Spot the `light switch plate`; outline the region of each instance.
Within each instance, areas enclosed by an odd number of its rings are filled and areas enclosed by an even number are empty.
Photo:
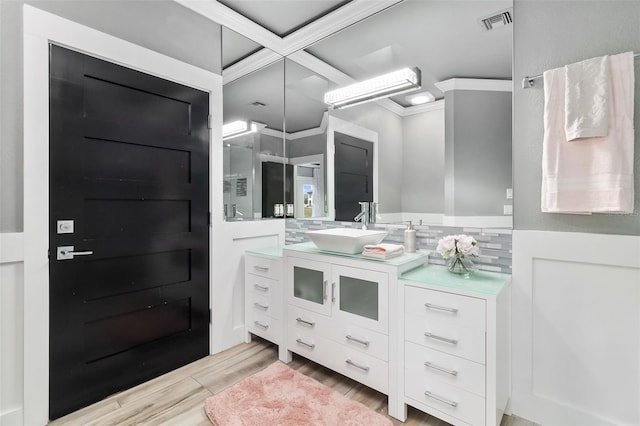
[[[513,199],[513,189],[511,188],[507,188],[506,191],[506,199]]]
[[[504,210],[504,214],[507,215],[512,215],[513,213],[513,206],[511,205],[505,205],[503,206]]]

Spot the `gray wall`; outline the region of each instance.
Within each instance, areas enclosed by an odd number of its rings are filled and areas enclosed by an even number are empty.
[[[403,149],[402,144],[402,118],[395,114],[374,103],[368,103],[357,106],[333,111],[329,114],[374,131],[378,132],[378,155],[379,213],[393,213],[402,211],[402,193],[400,189],[403,183],[402,174]]]
[[[321,154],[326,154],[326,131],[325,133],[292,140],[286,140],[285,144],[286,154],[287,158],[291,158]]]
[[[511,160],[512,156],[512,124],[511,120],[512,94],[507,92],[469,90],[453,90],[445,93],[445,156],[446,160],[445,207],[445,214],[455,216],[499,216],[504,214],[504,204],[511,204],[511,200],[506,200],[506,189],[511,188],[512,182]]]
[[[221,74],[220,26],[193,12],[171,1],[159,0],[146,1],[96,0],[59,1],[55,0],[42,1],[0,0],[0,232],[21,232],[23,225],[23,171],[22,110],[23,106],[22,91],[22,6],[26,3],[79,23],[216,73]]]
[[[444,108],[409,116],[403,117],[403,129],[402,208],[403,212],[435,213],[442,214],[444,210],[444,149],[445,145]]]
[[[640,52],[640,1],[531,1],[515,0],[514,11],[514,120],[513,155],[514,185],[514,228],[521,230],[545,230],[640,235],[640,125],[640,81],[639,77],[640,60],[636,58],[635,111],[635,212],[631,215],[618,215],[596,214],[589,216],[540,213],[541,166],[543,131],[543,91],[540,79],[533,88],[521,89],[520,82],[525,75],[535,75],[547,70],[600,55],[621,53],[627,51]]]

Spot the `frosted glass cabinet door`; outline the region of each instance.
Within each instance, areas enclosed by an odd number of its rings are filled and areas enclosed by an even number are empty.
[[[350,323],[384,333],[388,333],[388,274],[355,268],[334,265],[332,268],[331,293],[333,307],[332,312],[334,317],[342,319]]]
[[[331,307],[328,293],[329,289],[330,265],[326,263],[311,261],[305,259],[289,258],[289,263],[287,268],[288,278],[288,300],[291,304],[323,314],[330,315]]]

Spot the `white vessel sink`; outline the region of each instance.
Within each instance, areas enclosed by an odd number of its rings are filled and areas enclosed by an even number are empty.
[[[306,233],[312,241],[319,249],[335,252],[351,254],[361,253],[365,245],[372,244],[377,244],[381,242],[387,234],[387,231],[369,230],[365,230],[349,228],[336,228],[316,231],[309,231]]]

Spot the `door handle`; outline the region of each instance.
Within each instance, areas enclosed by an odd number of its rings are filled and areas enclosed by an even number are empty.
[[[74,258],[74,256],[83,256],[94,255],[93,251],[74,251],[74,246],[58,246],[57,249],[57,253],[56,260],[69,260]]]

